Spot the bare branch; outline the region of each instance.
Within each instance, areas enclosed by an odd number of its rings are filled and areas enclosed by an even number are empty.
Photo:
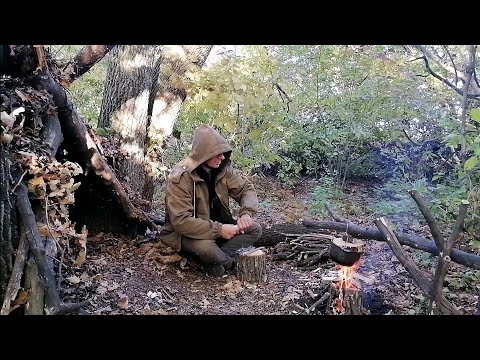
[[[466,216],[467,208],[468,210],[469,202],[466,200],[462,200],[462,202],[459,207],[459,213],[454,226],[451,234],[448,241],[448,247],[452,248],[453,247],[453,243],[457,240],[460,234],[460,230],[462,229],[464,220]]]
[[[467,100],[468,91],[470,86],[475,66],[475,60],[476,46],[471,45],[469,49],[469,63],[466,70],[467,78],[464,84],[463,90],[462,105],[462,112],[460,117],[461,125],[461,161],[462,167],[465,162],[466,158],[466,141],[465,136],[466,132],[466,122]]]
[[[336,214],[331,208],[328,203],[325,203],[325,206],[328,212],[332,218],[336,221],[341,222],[348,223],[348,220]]]
[[[453,69],[454,67],[455,75],[455,84],[459,83],[458,82],[458,75],[457,71],[453,58],[446,45],[444,45],[444,48],[448,55],[452,63]]]
[[[282,100],[286,105],[286,111],[288,114],[289,110],[289,105],[292,101],[286,92],[281,88],[279,84],[275,82],[276,83],[273,83],[274,86],[277,90]],[[284,96],[286,98],[286,102],[284,98]]]
[[[437,305],[440,301],[440,297],[442,293],[443,286],[443,282],[446,275],[449,267],[451,263],[450,253],[454,243],[457,240],[465,218],[469,202],[464,200],[459,207],[459,211],[458,216],[450,237],[445,243],[443,253],[439,256],[436,268],[435,275],[432,288],[432,293],[430,299],[429,308],[429,312],[432,310],[434,302]],[[438,309],[434,309],[435,312]]]
[[[430,67],[428,60],[425,55],[421,57],[424,61],[427,69],[430,74],[444,83],[451,88],[460,95],[464,96],[463,95],[463,90],[458,88],[446,79],[434,72]],[[480,95],[468,94],[467,95],[468,98],[476,99],[480,98]]]
[[[429,208],[426,202],[423,198],[418,192],[417,190],[410,190],[409,193],[416,203],[421,212],[425,219],[430,229],[431,233],[439,252],[442,252],[444,249],[443,237]]]
[[[446,65],[440,61],[435,57],[433,55],[425,46],[420,45],[416,47],[424,54],[424,56],[429,58],[448,72],[453,75],[454,74],[463,81],[467,83],[468,74],[465,72],[457,71],[457,69]],[[480,95],[480,88],[471,86],[475,95],[470,94],[468,98],[478,98]],[[449,82],[448,83],[455,87],[453,89],[461,90],[454,85]],[[431,70],[432,75],[438,78],[439,75],[435,76]],[[463,95],[463,92],[458,94]],[[443,79],[447,81],[449,80]]]
[[[72,60],[63,68],[62,73],[66,79],[71,83],[85,73],[105,56],[115,45],[87,45],[82,48]]]

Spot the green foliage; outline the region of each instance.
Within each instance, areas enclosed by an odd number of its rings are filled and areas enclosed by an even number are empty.
[[[335,184],[331,178],[326,177],[319,180],[320,184],[315,188],[314,193],[315,196],[312,204],[311,211],[314,215],[329,216],[325,206],[327,204],[332,207],[335,208],[341,207],[341,203],[343,199],[343,191]]]
[[[480,280],[480,271],[470,270],[464,273],[462,277],[448,277],[444,280],[448,283],[447,288],[453,291],[461,289],[475,289]]]

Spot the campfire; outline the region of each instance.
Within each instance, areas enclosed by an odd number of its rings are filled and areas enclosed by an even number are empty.
[[[339,289],[351,289],[360,288],[360,284],[355,280],[356,271],[360,265],[360,261],[357,261],[355,264],[349,267],[349,266],[337,265],[338,273],[338,281],[334,285]]]
[[[360,261],[359,260],[351,266],[337,265],[337,276],[331,283],[331,287],[330,292],[333,296],[330,298],[334,301],[331,302],[332,314],[343,314],[351,312],[352,308],[352,304],[347,304],[345,303],[354,299],[359,298],[359,293],[361,290],[361,284],[355,279],[356,271],[360,265]]]
[[[330,271],[327,275],[323,277],[323,281],[330,281],[330,313],[336,315],[351,314],[355,315],[364,313],[361,301],[361,285],[358,280],[368,281],[368,279],[360,275],[357,271],[361,263],[360,259],[364,248],[364,243],[356,240],[347,235],[340,238],[336,238],[332,240],[330,251],[331,258],[338,264],[335,271]]]

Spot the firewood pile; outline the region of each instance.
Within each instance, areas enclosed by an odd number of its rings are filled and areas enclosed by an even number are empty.
[[[285,234],[286,238],[286,241],[279,243],[275,246],[271,253],[271,260],[291,260],[295,261],[294,266],[301,270],[308,271],[318,269],[321,263],[327,262],[330,260],[329,251],[330,241],[335,238],[335,236],[324,234],[314,233],[316,234]]]

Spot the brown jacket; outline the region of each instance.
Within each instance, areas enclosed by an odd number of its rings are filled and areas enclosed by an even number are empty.
[[[215,239],[221,237],[221,223],[210,220],[209,194],[206,182],[200,178],[196,171],[197,167],[212,157],[223,153],[225,157],[220,166],[221,170],[215,180],[215,189],[224,211],[231,217],[229,206],[229,197],[233,198],[240,206],[239,215],[248,214],[252,216],[258,211],[258,199],[253,185],[230,166],[230,156],[232,149],[221,135],[213,127],[206,125],[201,125],[194,134],[191,155],[175,166],[170,173],[167,181],[165,198],[166,208],[165,225],[161,228],[160,239],[178,252],[181,248],[181,235],[196,239]]]

